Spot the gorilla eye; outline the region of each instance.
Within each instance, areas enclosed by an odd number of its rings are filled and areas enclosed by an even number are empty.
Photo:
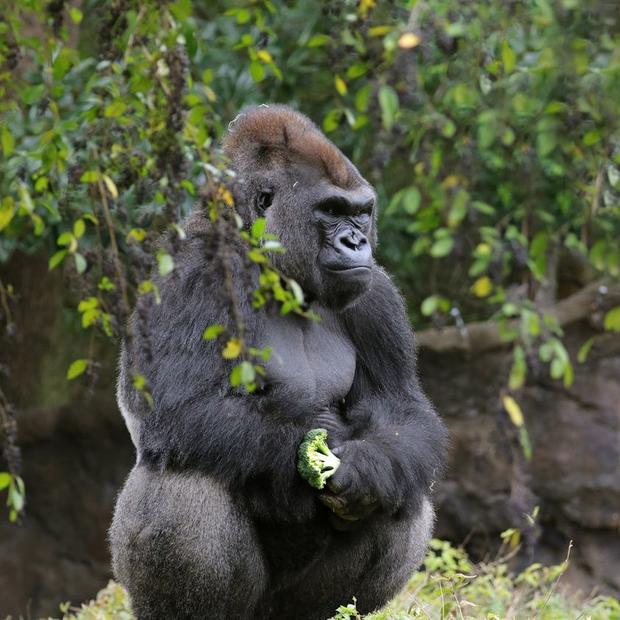
[[[273,191],[269,190],[260,191],[255,200],[255,204],[256,210],[260,213],[264,213],[271,205],[273,201]]]

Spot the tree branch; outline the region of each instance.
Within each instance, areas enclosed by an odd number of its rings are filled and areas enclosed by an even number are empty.
[[[453,326],[439,329],[432,328],[419,332],[416,336],[418,345],[422,348],[441,353],[453,351],[462,351],[472,354],[500,347],[506,344],[500,337],[499,323],[492,321],[468,323],[463,330]],[[597,281],[588,285],[576,293],[552,306],[540,309],[543,314],[555,318],[561,327],[590,316],[596,307],[596,303],[600,288],[606,285],[601,281]],[[608,293],[620,294],[620,287],[609,289]],[[509,326],[517,328],[518,320],[513,320]]]

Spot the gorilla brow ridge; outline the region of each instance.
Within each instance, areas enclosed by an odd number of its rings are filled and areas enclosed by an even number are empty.
[[[248,146],[254,143],[256,158],[264,155],[266,150],[287,150],[307,161],[320,164],[328,177],[335,185],[345,188],[356,180],[350,173],[346,160],[339,151],[320,131],[313,122],[304,115],[286,106],[280,105],[254,107],[241,112],[229,125],[229,131],[224,141],[224,150],[234,163],[243,167],[251,162],[247,161]]]

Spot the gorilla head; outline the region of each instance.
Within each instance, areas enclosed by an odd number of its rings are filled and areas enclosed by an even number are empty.
[[[242,182],[244,203],[252,205],[252,219],[265,216],[268,231],[276,232],[286,252],[273,257],[273,262],[285,275],[298,281],[308,296],[329,307],[340,310],[349,306],[369,287],[372,279],[373,253],[376,243],[375,220],[375,192],[354,166],[320,131],[307,117],[284,106],[271,105],[246,109],[233,121],[224,148]]]

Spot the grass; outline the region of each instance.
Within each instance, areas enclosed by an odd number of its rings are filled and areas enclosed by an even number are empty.
[[[568,565],[568,557],[562,564],[550,567],[535,563],[519,574],[512,574],[507,563],[514,554],[514,550],[490,562],[473,564],[463,550],[444,541],[433,540],[424,564],[425,569],[414,574],[407,586],[387,608],[364,618],[368,620],[554,620],[620,620],[620,601],[611,597],[591,597],[582,601],[561,589],[561,578]],[[134,620],[126,593],[120,585],[111,582],[98,594],[97,599],[77,609],[66,604],[61,606],[62,620]],[[334,620],[359,620],[354,601],[337,609]]]

